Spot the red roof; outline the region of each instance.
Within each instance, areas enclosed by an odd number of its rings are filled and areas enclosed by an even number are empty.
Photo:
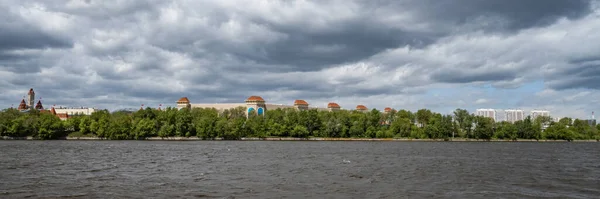
[[[23,110],[27,109],[27,106],[24,99],[23,98],[18,108],[18,110]]]
[[[387,106],[384,110],[384,112],[391,112],[392,110],[392,108],[388,107]]]
[[[310,105],[304,100],[302,100],[298,99],[294,101],[294,105]]]
[[[356,108],[358,110],[368,110],[366,106],[362,105],[357,105]]]
[[[55,115],[62,119],[68,119],[69,117],[70,116],[66,113],[59,113]]]
[[[39,99],[35,107],[35,108],[39,110],[42,110],[43,108],[42,104],[40,100]]]
[[[179,103],[189,103],[190,102],[188,98],[187,97],[183,97],[181,98],[176,102]]]
[[[48,111],[49,112],[53,115],[54,115],[60,118],[61,119],[68,119],[69,117],[68,113],[56,113],[56,111],[54,107],[53,107],[49,110],[51,111],[46,110],[42,111],[44,112]]]
[[[340,108],[340,107],[337,103],[331,102],[329,104],[328,102],[327,108]]]
[[[29,94],[34,94],[34,92],[33,88],[30,88],[28,95]]]
[[[262,97],[258,96],[250,96],[250,97],[246,99],[246,102],[252,101],[261,102],[265,102],[265,101]]]

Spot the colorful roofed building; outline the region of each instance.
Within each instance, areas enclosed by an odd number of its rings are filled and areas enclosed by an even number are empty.
[[[311,110],[313,109],[325,111],[338,110],[340,109],[339,105],[335,104],[335,108],[328,105],[328,108],[310,107],[308,102],[302,99],[298,99],[294,101],[293,105],[273,104],[267,103],[265,99],[260,96],[254,95],[249,97],[242,103],[223,103],[201,104],[192,104],[188,98],[184,97],[180,98],[177,102],[177,109],[188,108],[213,108],[222,111],[228,109],[233,109],[239,107],[246,109],[246,116],[250,115],[251,113],[259,115],[264,115],[267,110],[272,110],[280,108],[293,108],[297,110]]]
[[[384,108],[384,113],[388,113],[392,112],[393,109],[389,107],[385,107],[387,108]]]
[[[356,108],[356,110],[366,112],[364,111],[368,111],[368,108],[366,106],[362,105],[357,105]]]
[[[56,109],[48,112],[55,112],[54,116],[56,115],[63,119],[69,118],[75,115],[89,115],[98,110],[94,108],[80,107],[75,108],[61,107],[54,107],[53,105],[52,109]],[[20,111],[25,112],[35,109],[40,111],[44,111],[44,107],[40,99],[34,106],[35,95],[35,91],[31,87],[27,94],[27,100],[22,99],[17,109]]]

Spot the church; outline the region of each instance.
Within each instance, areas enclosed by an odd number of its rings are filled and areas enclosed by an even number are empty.
[[[27,103],[24,98],[22,100],[18,107],[18,110],[21,111],[25,112],[32,109],[42,110],[44,109],[40,99],[34,107],[35,97],[35,93],[32,87],[30,89],[27,95]]]
[[[49,110],[45,110],[40,99],[34,106],[35,98],[35,91],[31,87],[28,93],[26,99],[22,99],[17,109],[22,112],[28,112],[31,110],[37,110],[41,112],[46,112],[58,116],[61,120],[65,120],[75,115],[90,115],[97,110],[94,108],[85,108],[87,107],[73,108],[61,107],[55,108],[54,106]]]

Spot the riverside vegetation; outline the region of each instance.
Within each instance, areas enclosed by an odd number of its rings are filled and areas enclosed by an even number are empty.
[[[515,123],[503,122],[495,122],[491,119],[474,115],[463,109],[457,109],[453,115],[445,115],[424,109],[414,112],[403,110],[383,113],[375,109],[365,112],[343,110],[331,112],[313,110],[299,111],[292,109],[283,109],[269,110],[264,117],[252,113],[246,118],[245,109],[240,107],[222,112],[212,109],[195,108],[178,110],[174,108],[159,110],[148,108],[134,112],[122,111],[110,112],[106,110],[98,111],[89,116],[77,115],[63,121],[51,114],[33,110],[27,113],[22,113],[15,109],[6,109],[0,112],[0,136],[15,137],[31,136],[40,139],[56,139],[67,136],[85,136],[119,140],[132,139],[143,139],[149,137],[189,137],[196,136],[203,139],[219,138],[233,140],[245,137],[297,137],[301,138],[312,137],[341,138],[402,138],[425,139],[448,139],[454,137],[459,138],[489,140],[494,139],[512,140],[523,139],[572,140],[576,139],[600,140],[600,125],[592,126],[583,120],[567,118],[562,118],[558,123],[547,117],[539,117],[533,120],[529,117]],[[542,130],[546,124],[546,129]]]

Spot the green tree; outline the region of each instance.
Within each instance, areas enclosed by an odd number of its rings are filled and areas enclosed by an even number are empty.
[[[396,117],[399,118],[405,118],[410,120],[412,124],[413,123],[417,121],[416,120],[415,115],[411,112],[407,110],[402,109],[396,113]]]
[[[393,121],[390,127],[389,132],[395,136],[398,137],[410,137],[412,128],[414,126],[408,118],[398,118],[394,121]]]
[[[214,138],[218,136],[216,126],[219,119],[219,112],[215,109],[195,109],[191,112],[194,119],[194,123],[193,123],[197,136],[203,139],[210,139]]]
[[[302,138],[308,137],[309,133],[305,126],[300,125],[296,125],[291,132],[291,136],[293,137],[297,137]]]
[[[493,119],[487,117],[477,116],[473,119],[475,120],[475,124],[474,137],[477,139],[490,140],[494,132],[494,123]]]
[[[131,139],[135,137],[131,135],[131,133],[134,129],[132,123],[132,119],[128,114],[124,113],[118,113],[113,115],[108,123],[108,127],[106,131],[105,132],[104,136],[110,139],[119,140]]]
[[[186,108],[183,108],[178,111],[176,115],[175,131],[175,135],[178,136],[186,137],[195,136],[195,130],[192,125],[192,116],[190,112],[190,109]]]
[[[149,118],[144,118],[137,122],[135,126],[133,138],[136,139],[143,139],[147,137],[155,136],[157,135],[156,122],[156,121],[148,117]]]
[[[505,121],[498,123],[497,124],[497,128],[495,132],[493,137],[497,139],[503,139],[516,140],[518,137],[518,131],[517,127],[513,124],[509,122]]]
[[[559,139],[571,141],[574,137],[575,136],[573,132],[567,127],[567,123],[565,122],[559,122],[557,123],[551,123],[547,129],[543,132],[543,137],[546,139],[556,140]]]
[[[466,110],[462,109],[456,109],[454,112],[454,118],[460,130],[458,137],[459,136],[470,138],[472,134],[473,122],[473,118],[471,114]]]
[[[158,135],[160,137],[167,137],[174,136],[175,134],[175,126],[173,124],[163,123],[159,130]]]
[[[421,109],[417,111],[416,116],[417,122],[421,124],[424,127],[428,124],[431,119],[433,115],[433,114],[430,110],[426,109]]]
[[[46,113],[39,115],[39,119],[37,125],[36,124],[37,132],[38,132],[37,136],[42,139],[57,139],[55,138],[66,136],[63,126],[63,124],[61,120],[57,117],[53,115]]]

